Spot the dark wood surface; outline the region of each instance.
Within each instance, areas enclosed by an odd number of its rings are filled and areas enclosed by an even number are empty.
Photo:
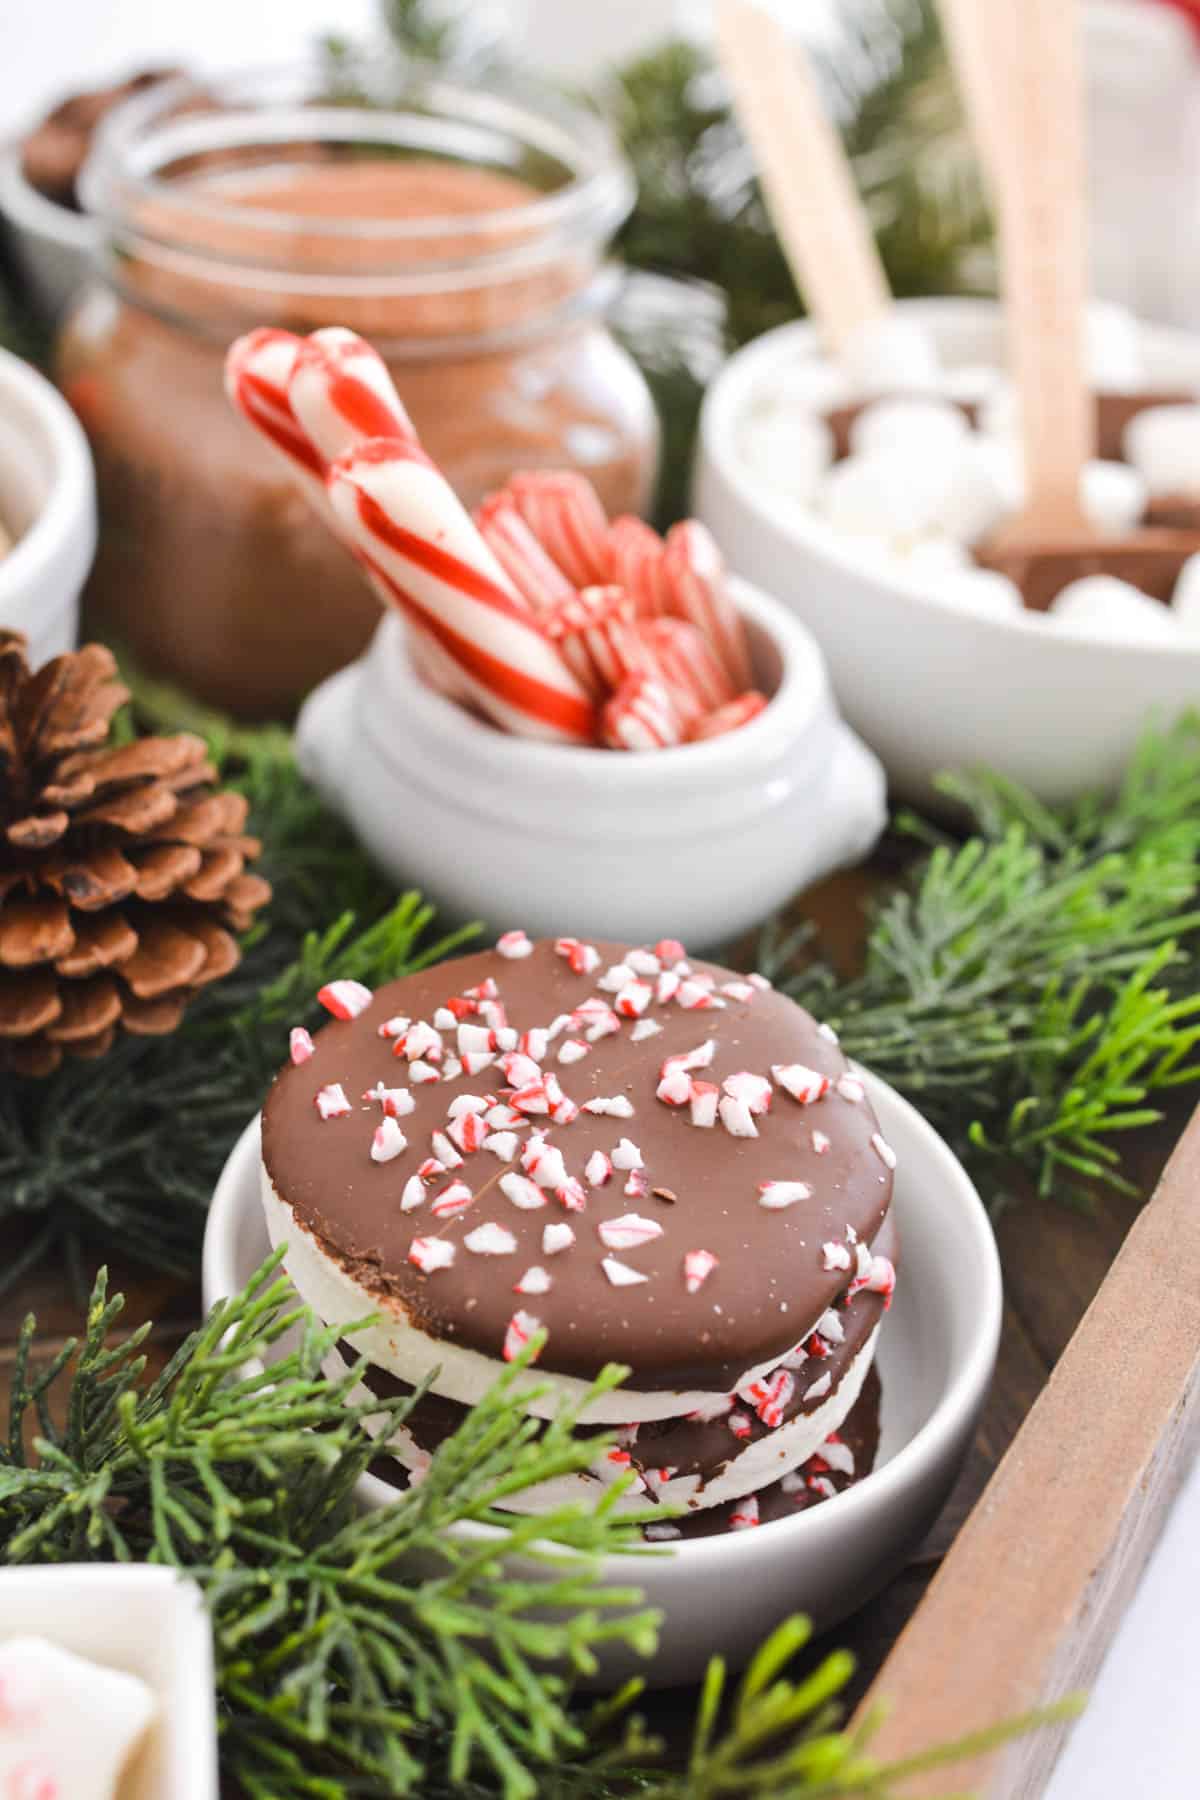
[[[972,1454],[951,1499],[932,1533],[908,1566],[881,1596],[836,1630],[836,1640],[856,1652],[860,1667],[853,1698],[864,1691],[925,1591],[940,1560],[1012,1438],[1103,1279],[1144,1199],[1151,1193],[1188,1116],[1191,1104],[1185,1095],[1160,1126],[1128,1139],[1128,1166],[1138,1193],[1127,1197],[1100,1190],[1090,1216],[1032,1200],[1009,1209],[996,1224],[1006,1283],[1005,1324],[996,1378]],[[21,1319],[32,1310],[37,1316],[42,1350],[50,1354],[82,1324],[83,1304],[66,1269],[44,1265],[0,1299],[0,1393],[6,1394]],[[165,1359],[199,1317],[199,1282],[173,1280],[112,1258],[109,1289],[126,1294],[128,1327],[152,1317],[157,1327],[148,1347],[154,1365]],[[840,961],[852,965],[861,936],[862,904],[887,876],[879,866],[828,882],[805,898],[802,910],[816,917]],[[0,1263],[20,1251],[20,1231],[0,1235]],[[667,1700],[665,1715],[685,1710]]]

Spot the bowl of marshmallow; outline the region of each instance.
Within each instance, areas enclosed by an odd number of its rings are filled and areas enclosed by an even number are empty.
[[[1053,590],[1034,603],[1009,575],[980,565],[976,551],[1024,505],[1025,493],[1018,400],[1005,370],[1003,313],[991,302],[940,298],[898,304],[831,360],[811,326],[798,322],[768,333],[735,355],[710,390],[703,411],[695,483],[695,507],[739,575],[768,586],[813,632],[823,647],[843,714],[881,757],[896,791],[929,804],[938,771],[988,766],[1024,783],[1049,803],[1118,781],[1148,719],[1169,720],[1200,698],[1200,336],[1139,322],[1121,308],[1093,303],[1086,318],[1087,374],[1096,404],[1096,454],[1081,473],[1081,507],[1100,544],[1157,537],[1171,552],[1124,560],[1126,579],[1095,571],[1105,558],[1060,559]]]

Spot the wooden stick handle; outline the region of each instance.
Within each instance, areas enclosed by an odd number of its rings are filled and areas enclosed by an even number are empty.
[[[989,40],[991,35],[985,15],[988,0],[937,0],[943,30],[967,121],[986,184],[991,188],[997,159],[997,139],[1004,126],[1002,101],[995,67],[989,62]]]
[[[738,118],[754,152],[768,209],[792,273],[828,347],[836,353],[855,331],[888,312],[892,300],[872,232],[838,133],[826,114],[808,58],[780,24],[753,0],[717,0],[717,39],[720,61],[731,86]]]
[[[1079,499],[1080,471],[1093,449],[1094,421],[1085,379],[1083,334],[1086,293],[1084,112],[1080,0],[942,0],[961,44],[970,43],[980,88],[980,70],[992,70],[991,102],[984,105],[981,128],[990,143],[991,173],[997,201],[1011,366],[1018,387],[1029,501],[1021,524],[1037,532],[1074,531],[1084,526]]]

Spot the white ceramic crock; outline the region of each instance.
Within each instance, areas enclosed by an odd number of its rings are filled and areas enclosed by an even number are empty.
[[[602,1657],[603,1682],[614,1683],[638,1671],[657,1687],[696,1681],[713,1653],[740,1665],[782,1617],[800,1610],[824,1630],[863,1604],[899,1569],[939,1514],[970,1446],[994,1366],[1001,1325],[1001,1278],[992,1230],[973,1184],[949,1149],[914,1109],[877,1078],[865,1074],[869,1095],[887,1139],[898,1154],[893,1203],[902,1245],[895,1303],[883,1322],[878,1359],[883,1385],[881,1444],[875,1472],[843,1494],[795,1517],[751,1530],[681,1541],[660,1554],[611,1556],[602,1569],[607,1584],[636,1586],[665,1614],[657,1656],[649,1667],[623,1651]],[[215,1191],[204,1243],[203,1284],[206,1307],[239,1290],[270,1251],[260,1191],[260,1137],[256,1119],[235,1146]],[[368,1509],[394,1501],[395,1488],[367,1474],[358,1483],[358,1500]],[[545,1564],[529,1563],[521,1572],[545,1580]],[[487,1527],[462,1527],[467,1536]]]
[[[51,201],[30,184],[23,174],[19,141],[0,146],[0,216],[8,227],[15,263],[28,295],[47,320],[55,320],[86,281],[100,234],[94,219]]]
[[[96,540],[96,507],[91,459],[84,435],[69,407],[49,382],[18,357],[0,350],[0,519],[16,541],[11,551],[0,559],[0,627],[22,631],[29,640],[29,660],[33,667],[76,645],[80,590],[92,562]]]
[[[988,766],[1026,784],[1045,801],[1058,802],[1117,782],[1143,729],[1154,718],[1166,721],[1200,702],[1200,643],[1137,644],[1090,639],[1046,626],[1033,615],[1012,621],[969,615],[922,588],[919,578],[880,557],[869,564],[855,544],[819,518],[756,482],[737,459],[738,421],[777,368],[819,351],[812,328],[800,322],[767,334],[734,356],[708,392],[702,414],[694,497],[695,511],[713,532],[734,569],[750,581],[770,580],[772,590],[813,631],[825,653],[838,702],[849,722],[882,758],[895,789],[917,802],[931,802],[936,772]],[[947,367],[1002,360],[1002,313],[988,301],[934,300],[905,303],[904,310],[930,329]],[[1145,324],[1141,331],[1148,387],[1200,389],[1200,336]]]
[[[567,932],[645,941],[672,935],[699,951],[752,927],[807,884],[868,852],[885,820],[880,767],[836,715],[822,658],[809,633],[767,596],[738,584],[737,597],[749,628],[760,681],[774,698],[751,724],[724,737],[668,751],[636,754],[548,745],[500,733],[424,685],[413,672],[398,617],[384,617],[365,656],[315,689],[300,715],[296,737],[300,766],[396,882],[416,885],[453,918],[479,918],[498,931],[518,924],[536,936]]]

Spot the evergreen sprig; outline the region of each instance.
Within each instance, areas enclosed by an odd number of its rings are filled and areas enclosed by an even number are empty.
[[[1053,810],[1014,783],[994,775],[944,779],[943,793],[971,817],[975,830],[965,843],[909,816],[898,825],[927,848],[913,874],[873,912],[862,974],[844,982],[821,960],[793,967],[806,953],[805,935],[767,930],[761,962],[790,992],[834,1023],[848,1052],[898,1087],[959,1147],[996,1164],[1026,1168],[1041,1193],[1077,1197],[1077,1177],[1124,1185],[1115,1138],[1161,1117],[1152,1096],[1200,1078],[1200,748],[1200,718],[1192,716],[1165,732],[1148,732],[1116,796],[1096,796]]]
[[[592,1507],[564,1505],[536,1518],[501,1514],[497,1506],[538,1483],[588,1467],[598,1440],[575,1433],[582,1401],[538,1433],[517,1390],[528,1360],[515,1362],[435,1453],[426,1479],[375,1512],[355,1513],[352,1488],[375,1452],[361,1419],[381,1414],[385,1433],[401,1425],[415,1401],[354,1400],[360,1365],[330,1378],[322,1365],[344,1328],[323,1328],[278,1274],[278,1253],[186,1341],[157,1379],[146,1379],[146,1325],[113,1340],[123,1303],[97,1277],[82,1343],[68,1343],[42,1367],[31,1317],[17,1346],[6,1444],[0,1444],[0,1564],[144,1560],[176,1568],[204,1588],[214,1628],[223,1774],[252,1800],[340,1800],[352,1794],[584,1799],[640,1794],[654,1800],[891,1795],[898,1779],[1074,1709],[1068,1706],[889,1769],[869,1756],[870,1724],[844,1732],[837,1703],[854,1665],[837,1651],[796,1681],[785,1671],[809,1636],[803,1620],[788,1621],[763,1647],[743,1679],[723,1730],[724,1667],[714,1659],[704,1686],[688,1766],[675,1772],[632,1710],[641,1682],[590,1709],[573,1692],[609,1644],[652,1656],[657,1619],[635,1589],[604,1586],[600,1558],[635,1546],[636,1519],[616,1516],[619,1483]],[[624,1371],[608,1368],[588,1397],[613,1388]]]

